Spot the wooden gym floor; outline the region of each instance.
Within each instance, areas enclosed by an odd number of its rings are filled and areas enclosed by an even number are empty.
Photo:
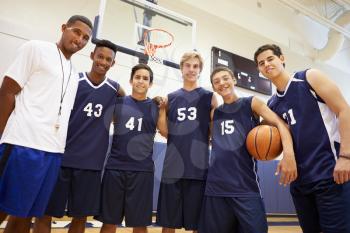
[[[299,226],[298,227],[298,222],[297,218],[293,216],[283,217],[277,216],[279,217],[268,217],[269,231],[267,232],[272,233],[300,233],[302,232]],[[51,232],[54,233],[66,233],[68,232],[68,228],[62,228],[54,227]],[[132,228],[129,228],[121,227],[117,229],[117,233],[132,233]],[[88,233],[99,233],[100,229],[100,228],[91,227],[87,227],[85,232]],[[159,227],[149,227],[148,229],[148,233],[161,233],[161,228]],[[62,218],[64,219],[55,219],[53,220],[58,222],[62,221],[68,221],[71,219],[67,218]],[[176,233],[183,233],[187,232],[188,233],[188,231],[181,230],[177,230]],[[0,229],[0,232],[3,232],[3,229]]]

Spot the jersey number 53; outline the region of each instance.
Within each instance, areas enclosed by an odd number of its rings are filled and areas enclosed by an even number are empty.
[[[177,111],[177,120],[179,121],[183,121],[187,118],[189,120],[195,120],[197,116],[197,109],[194,107],[189,107],[187,110],[184,106],[183,108],[178,108]]]

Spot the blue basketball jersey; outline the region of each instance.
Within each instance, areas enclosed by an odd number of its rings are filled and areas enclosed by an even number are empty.
[[[114,115],[115,122],[114,125],[114,133],[111,151],[107,161],[106,168],[111,169],[133,171],[154,171],[154,165],[152,157],[154,140],[158,118],[159,107],[151,99],[147,98],[146,100],[140,101],[136,100],[130,96],[118,98],[115,108]]]
[[[119,84],[107,78],[100,84],[96,86],[90,82],[86,73],[80,73],[79,83],[76,97],[73,109],[70,118],[67,137],[67,143],[64,155],[63,154],[62,166],[83,169],[98,170],[102,170],[108,147],[109,135],[109,130],[117,97],[117,93],[119,88]]]
[[[288,123],[290,128],[293,140],[298,172],[298,177],[294,184],[305,184],[333,177],[333,172],[339,149],[340,143],[338,127],[338,122],[336,116],[312,88],[306,79],[306,70],[295,73],[290,80],[284,92],[278,92],[269,99],[268,103],[269,107]]]
[[[209,196],[234,197],[260,197],[260,189],[258,181],[257,169],[257,165],[256,161],[248,152],[245,145],[246,138],[250,130],[256,126],[258,121],[254,116],[251,107],[252,97],[239,98],[235,103],[228,104],[224,104],[220,106],[214,111],[212,137],[212,147],[205,194]]]
[[[209,151],[208,147],[210,119],[211,103],[213,93],[202,88],[198,88],[191,91],[187,91],[182,88],[168,95],[168,110],[167,114],[168,118],[168,134],[167,147],[163,169],[163,178],[181,178],[202,180],[206,178],[207,166],[208,168]]]

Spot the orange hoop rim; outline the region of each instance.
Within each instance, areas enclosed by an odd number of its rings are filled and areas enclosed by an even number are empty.
[[[169,32],[163,29],[155,28],[153,29],[149,29],[145,30],[144,34],[143,34],[145,50],[144,50],[146,55],[154,56],[155,53],[158,48],[164,48],[169,47],[172,43],[174,39],[174,36]],[[148,33],[153,31],[156,31],[163,32],[169,35],[170,37],[171,38],[169,43],[163,44],[156,44],[149,42],[148,37]]]

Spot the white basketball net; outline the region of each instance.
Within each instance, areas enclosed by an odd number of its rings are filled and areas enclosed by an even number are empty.
[[[145,31],[143,36],[144,38],[144,44],[145,48],[144,53],[150,57],[152,61],[156,62],[157,63],[163,63],[163,59],[160,58],[155,56],[156,50],[159,48],[165,48],[171,45],[173,41],[174,38],[172,34],[162,29],[151,29]]]

